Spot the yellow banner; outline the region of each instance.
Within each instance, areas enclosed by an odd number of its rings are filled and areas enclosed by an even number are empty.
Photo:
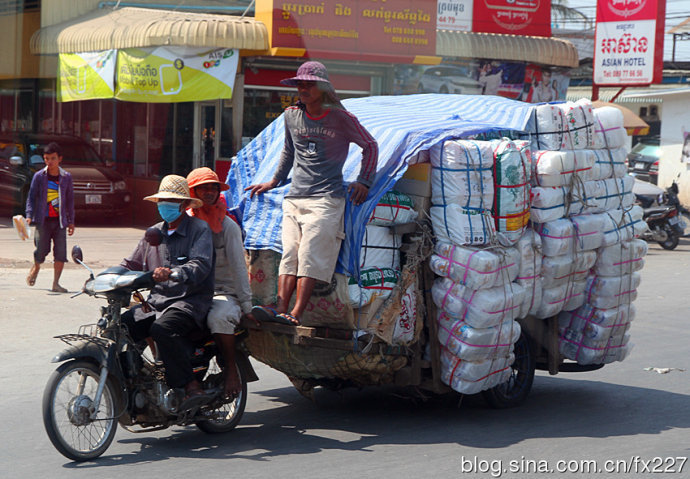
[[[212,49],[177,47],[158,47],[142,49],[126,49],[117,51],[117,70],[115,98],[119,100],[152,103],[161,103],[184,102],[231,98],[233,86],[238,66],[239,52],[235,49]]]
[[[112,98],[114,94],[114,80],[116,55],[115,50],[105,50],[107,51],[64,54],[59,54],[58,71],[58,101],[65,102],[80,100],[103,99]]]

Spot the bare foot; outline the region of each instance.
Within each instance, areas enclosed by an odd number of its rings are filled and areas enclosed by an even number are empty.
[[[226,397],[234,399],[242,392],[242,387],[240,379],[236,369],[230,369],[232,370],[226,369],[224,372],[224,394]]]

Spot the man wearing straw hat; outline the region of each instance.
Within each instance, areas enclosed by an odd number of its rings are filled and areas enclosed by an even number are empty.
[[[146,238],[142,239],[131,256],[122,261],[122,266],[132,270],[153,270],[153,278],[156,283],[144,305],[130,309],[122,317],[135,341],[139,341],[150,336],[156,342],[157,352],[164,363],[167,383],[172,388],[184,388],[186,395],[180,409],[189,408],[205,395],[200,383],[194,379],[189,354],[189,340],[187,336],[196,329],[205,327],[206,316],[211,306],[214,292],[214,254],[211,230],[205,221],[183,214],[187,208],[199,208],[204,202],[191,196],[186,178],[175,175],[168,175],[162,179],[157,193],[143,199],[156,203],[162,222],[153,226],[161,232],[160,244],[153,249]],[[175,282],[169,279],[174,272]]]

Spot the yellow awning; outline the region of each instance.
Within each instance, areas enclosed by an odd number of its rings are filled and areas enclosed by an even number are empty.
[[[486,33],[464,32],[444,30],[437,30],[436,55],[447,57],[474,58],[482,58],[494,60],[517,61],[522,61],[548,65],[567,67],[577,67],[579,63],[577,50],[573,44],[566,40],[553,38]]]
[[[253,19],[217,14],[203,14],[164,10],[129,7],[115,9],[105,8],[95,10],[83,16],[58,24],[44,27],[34,33],[30,43],[32,54],[45,54],[72,53],[114,49],[135,48],[158,46],[181,46],[259,50],[266,50],[268,46],[268,34],[264,24]]]

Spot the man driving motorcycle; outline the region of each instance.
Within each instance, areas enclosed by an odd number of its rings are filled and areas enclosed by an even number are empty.
[[[169,175],[162,179],[157,193],[143,199],[156,203],[163,222],[153,226],[162,232],[161,245],[152,249],[146,238],[141,240],[132,254],[121,263],[127,269],[141,271],[154,268],[152,277],[156,283],[145,305],[134,307],[122,315],[122,322],[127,325],[134,340],[139,341],[149,336],[155,340],[158,353],[165,367],[166,381],[171,388],[185,388],[185,397],[180,407],[184,410],[206,396],[200,383],[194,379],[190,358],[190,342],[187,336],[196,329],[205,327],[206,315],[211,306],[214,292],[214,253],[211,230],[205,221],[184,214],[186,208],[198,208],[203,204],[201,200],[192,198],[185,177]],[[171,282],[171,274],[175,280]]]

